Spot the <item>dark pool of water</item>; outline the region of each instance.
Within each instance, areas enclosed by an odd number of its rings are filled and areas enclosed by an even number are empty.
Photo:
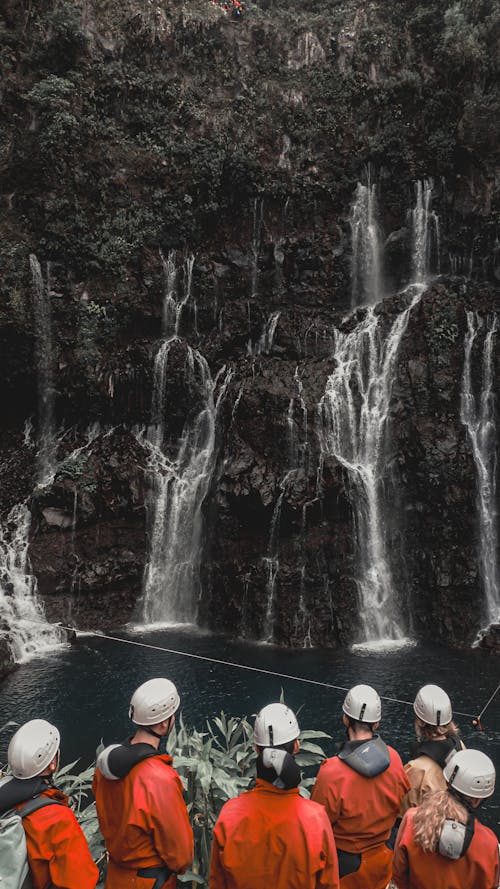
[[[186,722],[201,729],[205,719],[221,712],[249,716],[271,700],[278,700],[282,687],[288,704],[298,712],[301,727],[322,729],[335,738],[323,746],[331,753],[334,741],[343,737],[340,716],[344,692],[189,658],[94,637],[83,637],[74,646],[22,666],[0,684],[0,726],[10,719],[20,722],[43,716],[61,728],[62,756],[64,763],[81,756],[82,767],[92,760],[99,739],[110,742],[122,739],[130,729],[127,714],[131,694],[142,681],[161,674],[174,680],[181,695],[181,706]],[[184,629],[169,629],[131,635],[130,639],[347,687],[362,681],[375,686],[381,695],[412,702],[418,688],[429,681],[442,685],[450,694],[455,710],[472,715],[480,711],[499,682],[499,659],[477,651],[458,652],[442,647],[428,645],[386,652],[313,649],[291,651],[216,637]],[[484,716],[484,733],[474,732],[467,717],[457,716],[466,745],[484,750],[493,760],[500,776],[500,694]],[[409,758],[413,734],[413,710],[401,703],[383,702],[382,737],[397,748],[405,761]],[[482,820],[499,833],[500,819],[500,786],[492,799],[482,807]],[[4,761],[9,733],[0,734],[0,761]]]

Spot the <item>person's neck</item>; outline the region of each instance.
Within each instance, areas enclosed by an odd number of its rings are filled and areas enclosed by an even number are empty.
[[[160,738],[158,738],[154,735],[142,729],[138,729],[132,739],[130,743],[133,744],[146,743],[158,750],[160,742]]]
[[[355,742],[360,741],[369,740],[373,738],[373,732],[364,729],[354,730],[351,726],[348,729],[348,735],[349,741],[353,741]]]

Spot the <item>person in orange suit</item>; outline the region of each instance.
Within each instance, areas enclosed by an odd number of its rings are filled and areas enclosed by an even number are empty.
[[[334,839],[329,821],[323,808],[299,795],[300,770],[294,758],[299,749],[299,727],[294,713],[283,704],[275,703],[264,707],[256,717],[254,735],[257,754],[257,780],[254,788],[225,803],[214,828],[210,872],[210,889],[327,889],[339,889],[338,866]]]
[[[98,870],[92,858],[84,835],[68,803],[68,798],[52,783],[59,765],[60,735],[58,729],[44,719],[35,719],[23,724],[11,739],[8,750],[8,761],[12,775],[2,781],[0,788],[0,813],[16,808],[23,817],[23,824],[26,840],[27,856],[33,889],[46,889],[52,887],[59,889],[94,889],[98,881]],[[31,807],[38,807],[28,815],[23,812]]]
[[[479,822],[476,817],[477,810],[483,799],[493,795],[495,783],[495,771],[492,761],[482,752],[470,749],[459,751],[448,762],[443,770],[448,789],[429,794],[417,808],[409,808],[401,824],[394,851],[393,876],[398,889],[491,889],[497,889],[499,882],[499,857],[498,840],[494,833]]]
[[[173,767],[171,757],[158,752],[160,740],[168,735],[173,727],[180,700],[174,684],[167,679],[157,677],[142,684],[132,696],[129,715],[136,728],[133,738],[126,744],[116,744],[108,747],[99,755],[92,787],[95,797],[99,822],[109,856],[106,889],[173,889],[176,885],[176,874],[185,872],[193,860],[193,834],[183,796],[182,782]]]
[[[381,717],[381,703],[377,692],[368,685],[357,685],[348,692],[343,705],[343,722],[349,739],[341,746],[336,756],[326,760],[320,767],[311,797],[315,801],[324,805],[333,829],[338,852],[341,889],[385,889],[391,877],[392,863],[391,833],[399,814],[402,800],[411,787],[398,753],[386,745],[376,733]]]

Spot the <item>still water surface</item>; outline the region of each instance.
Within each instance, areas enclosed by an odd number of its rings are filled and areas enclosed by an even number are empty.
[[[328,753],[333,752],[334,741],[343,738],[340,720],[344,692],[161,652],[93,637],[80,637],[76,645],[21,666],[0,685],[0,726],[10,719],[20,722],[42,716],[61,728],[63,763],[81,757],[82,767],[90,762],[101,737],[107,743],[123,739],[129,731],[128,704],[134,688],[147,679],[161,674],[174,680],[180,692],[182,712],[187,723],[202,730],[205,719],[223,711],[233,715],[251,715],[268,702],[278,699],[283,687],[286,701],[298,713],[301,727],[323,730],[334,737],[323,745]],[[418,688],[429,681],[442,685],[451,696],[455,711],[471,714],[479,713],[499,681],[499,659],[477,651],[460,652],[429,645],[384,652],[314,649],[290,650],[222,638],[183,628],[130,634],[130,639],[347,687],[362,681],[374,686],[382,696],[412,701]],[[500,694],[488,709],[483,721],[485,732],[473,732],[469,717],[457,716],[466,745],[484,750],[493,760],[500,775]],[[403,704],[383,701],[382,737],[397,748],[406,762],[413,739],[413,710]],[[482,807],[481,819],[500,834],[500,787],[490,801]],[[0,735],[0,761],[4,761],[9,734]]]

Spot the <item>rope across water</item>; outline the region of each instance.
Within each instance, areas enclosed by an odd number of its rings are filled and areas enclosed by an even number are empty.
[[[308,684],[345,692],[350,690],[346,687],[340,686],[308,678],[248,665],[175,649],[110,635],[95,631],[87,630],[80,635],[85,636],[89,635],[97,638],[180,656],[229,667],[272,676],[279,678]],[[471,719],[480,719],[500,689],[500,683],[479,715],[457,711],[453,711],[458,715]],[[382,700],[413,707],[413,702],[382,695],[380,695]],[[74,628],[58,624],[62,629],[78,635],[78,631]]]

